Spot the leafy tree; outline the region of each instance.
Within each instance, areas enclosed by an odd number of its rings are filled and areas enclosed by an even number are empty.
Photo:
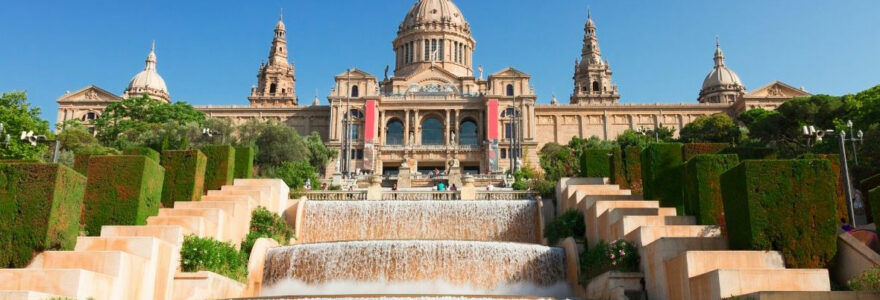
[[[700,117],[688,124],[681,130],[680,139],[684,142],[733,143],[737,143],[741,135],[740,129],[728,115],[722,113],[709,116],[704,116]]]
[[[11,135],[9,144],[0,148],[0,159],[13,159],[36,160],[40,159],[41,154],[48,148],[45,144],[40,144],[35,147],[28,143],[20,141],[21,132],[26,131],[33,131],[35,135],[51,135],[48,122],[40,118],[40,109],[36,107],[32,108],[27,100],[27,96],[26,92],[12,91],[14,92],[5,92],[0,95],[0,124],[3,124],[4,131],[1,140],[5,140],[5,134]]]
[[[317,132],[313,132],[308,136],[306,137],[305,142],[309,150],[309,163],[319,171],[319,173],[323,173],[326,171],[326,167],[329,160],[337,157],[339,152],[327,148],[323,142],[320,136]]]
[[[578,173],[577,159],[570,148],[554,143],[548,143],[540,150],[539,155],[540,164],[545,173],[545,178],[550,181],[557,181],[561,178],[574,176]]]
[[[633,146],[637,146],[643,149],[650,143],[654,143],[659,139],[660,142],[668,142],[674,140],[675,129],[660,125],[657,129],[646,130],[644,133],[640,133],[635,130],[629,129],[625,130],[622,134],[618,135],[616,139],[617,144],[623,149]]]
[[[255,144],[258,150],[256,159],[256,163],[262,167],[268,167],[279,166],[285,162],[304,162],[309,163],[311,158],[309,148],[303,138],[292,128],[284,124],[275,122],[269,122],[266,127],[255,140]]]
[[[290,161],[279,164],[281,165],[272,171],[267,172],[270,177],[280,178],[291,188],[299,190],[303,189],[307,180],[310,180],[313,189],[318,188],[319,184],[318,185],[319,180],[317,171],[318,170],[305,161]]]
[[[91,132],[78,120],[73,120],[69,120],[60,124],[56,125],[56,128],[61,128],[61,132],[57,134],[56,138],[60,142],[62,151],[70,151],[75,155],[84,154],[95,155],[118,154],[116,149],[103,146]]]
[[[184,102],[169,104],[152,99],[146,96],[124,99],[109,105],[104,111],[103,115],[94,122],[98,140],[105,144],[121,149],[133,146],[141,146],[128,144],[132,141],[149,141],[153,143],[152,147],[158,150],[169,149],[161,146],[175,145],[170,147],[179,149],[183,145],[188,145],[188,141],[184,141],[180,134],[181,127],[199,128],[206,118],[203,113],[195,110],[192,106]],[[158,134],[158,137],[152,136]]]
[[[248,119],[246,122],[238,126],[234,129],[238,138],[238,145],[243,146],[252,146],[256,147],[256,140],[265,129],[269,126],[268,122],[257,119]]]

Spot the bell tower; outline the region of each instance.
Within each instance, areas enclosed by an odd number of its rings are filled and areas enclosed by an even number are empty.
[[[252,88],[249,98],[251,106],[260,107],[273,107],[294,106],[298,105],[298,101],[295,91],[295,72],[293,64],[288,62],[288,57],[286,35],[286,31],[282,13],[274,30],[274,36],[271,49],[270,50],[268,63],[261,63],[258,75],[258,85]]]
[[[584,31],[583,46],[580,61],[575,60],[574,81],[574,90],[571,96],[571,104],[586,105],[602,105],[617,104],[620,97],[618,90],[617,85],[612,82],[611,77],[612,73],[607,59],[603,60],[596,32],[596,27],[591,17],[590,11],[588,9],[588,17]]]

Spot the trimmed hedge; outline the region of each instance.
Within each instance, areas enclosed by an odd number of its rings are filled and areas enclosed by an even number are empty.
[[[860,189],[864,191],[870,190],[879,186],[880,186],[880,174],[877,174],[860,181],[859,184]]]
[[[836,185],[835,192],[836,194],[835,201],[837,209],[837,216],[836,220],[847,220],[850,224],[851,222],[849,215],[846,194],[844,179],[842,176],[840,161],[840,156],[836,154],[804,154],[799,157],[799,159],[823,159],[829,161],[835,178]]]
[[[616,184],[622,189],[630,189],[629,183],[626,177],[626,172],[624,167],[623,152],[618,146],[611,150],[612,156],[610,160],[610,172],[611,174],[610,179],[611,183]]]
[[[219,190],[223,185],[232,185],[234,177],[235,150],[232,146],[226,145],[218,145],[214,146],[205,146],[202,150],[203,154],[207,157],[207,163],[205,177],[204,192],[211,190]]]
[[[239,179],[245,179],[252,178],[253,174],[253,167],[254,163],[255,151],[254,147],[235,147],[234,178]]]
[[[162,191],[162,202],[163,207],[173,207],[175,201],[199,201],[204,190],[205,174],[207,163],[207,157],[198,150],[181,150],[179,151],[163,151],[161,163],[163,168],[165,169],[164,184]]]
[[[86,175],[88,170],[88,162],[89,160],[92,155],[88,154],[79,154],[74,156],[74,167],[73,165],[74,170],[78,172],[83,175]]]
[[[582,177],[601,178],[610,177],[610,158],[608,155],[611,150],[591,149],[584,149],[580,157],[581,168],[580,172]]]
[[[161,204],[164,169],[155,161],[145,156],[94,156],[89,160],[88,177],[82,219],[89,235],[98,235],[102,225],[145,225],[147,217],[156,215]]]
[[[80,213],[82,209],[84,192],[86,187],[86,177],[67,167],[55,164],[21,163],[2,163],[0,167],[0,228],[0,268],[24,268],[36,253],[47,250],[73,250],[80,230]]]
[[[863,194],[866,198],[864,202],[865,206],[866,215],[868,215],[868,222],[870,223],[880,219],[873,219],[878,214],[871,214],[875,209],[875,205],[871,200],[869,194],[870,191],[877,187],[880,187],[880,173],[875,175],[867,178],[859,182],[859,189]],[[880,211],[880,207],[877,207],[876,209]],[[880,198],[875,200],[880,201]]]
[[[624,151],[623,163],[624,167],[624,173],[630,189],[635,194],[644,194],[643,187],[642,171],[641,158],[641,148],[637,146],[626,147]]]
[[[645,199],[652,200],[658,200],[662,207],[676,207],[679,215],[683,214],[683,208],[681,178],[682,154],[682,143],[657,143],[651,144],[641,153],[642,171],[642,176],[644,184],[644,193]]]
[[[739,164],[738,156],[732,154],[718,155],[701,154],[693,157],[684,164],[682,181],[684,209],[686,215],[695,216],[697,225],[724,225],[724,215],[720,177],[722,173]]]
[[[682,154],[684,163],[696,155],[703,154],[716,154],[731,146],[726,143],[689,143],[683,145]]]
[[[870,203],[871,215],[875,221],[880,219],[880,185],[868,191],[867,200],[866,202]]]
[[[833,260],[837,250],[837,224],[834,199],[835,195],[832,170],[828,160],[747,160],[721,175],[724,210],[730,248],[736,250],[776,250],[782,252],[787,268],[827,268]]]
[[[130,148],[123,151],[123,155],[140,155],[148,157],[156,162],[160,162],[160,153],[156,151],[151,148],[145,147],[137,147],[133,148]]]
[[[740,160],[755,159],[776,159],[777,155],[775,150],[771,148],[761,147],[728,147],[720,152],[720,154],[737,154]]]

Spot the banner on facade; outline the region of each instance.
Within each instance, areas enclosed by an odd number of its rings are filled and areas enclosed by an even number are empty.
[[[499,165],[499,144],[497,139],[492,139],[494,140],[489,141],[489,148],[487,154],[489,169],[491,173],[496,173],[500,172]]]
[[[363,156],[363,169],[368,171],[372,171],[374,168],[374,146],[372,142],[368,142],[370,143],[365,143],[364,147]]]

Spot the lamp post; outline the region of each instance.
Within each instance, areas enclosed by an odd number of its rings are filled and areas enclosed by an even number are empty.
[[[639,134],[644,135],[642,136],[647,136],[649,130],[644,127],[640,127],[635,131]],[[656,127],[654,131],[655,143],[659,143],[659,133]]]
[[[852,145],[853,157],[855,166],[859,165],[856,142],[863,143],[863,135],[864,135],[862,130],[858,130],[857,135],[854,131],[854,126],[852,121],[848,119],[847,125],[849,129],[851,138],[850,140]]]
[[[213,137],[217,135],[221,135],[222,134],[220,131],[209,128],[203,128],[202,131],[203,136],[208,137],[213,143]],[[221,137],[221,144],[225,143],[225,137]]]
[[[852,185],[852,180],[850,175],[846,151],[846,141],[852,141],[854,156],[856,151],[855,142],[863,142],[863,134],[860,130],[858,137],[847,139],[845,130],[841,130],[838,135],[839,139],[838,141],[841,170],[841,175],[844,181],[845,186],[844,188],[845,192],[849,218],[853,226],[857,225],[856,223],[854,209],[854,193]],[[808,146],[810,145],[809,140],[811,138],[815,139],[816,143],[821,142],[826,134],[834,134],[834,130],[818,130],[813,126],[803,126],[802,131],[808,138]],[[848,126],[852,132],[852,121],[848,122]]]

